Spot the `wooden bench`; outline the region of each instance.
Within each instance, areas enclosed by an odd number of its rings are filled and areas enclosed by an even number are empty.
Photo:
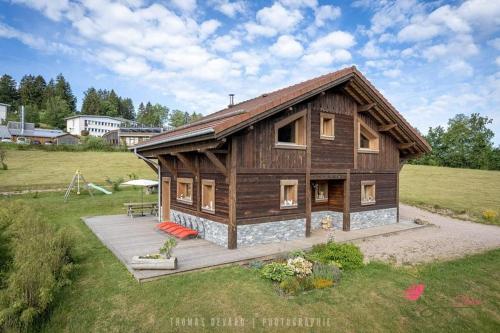
[[[158,204],[155,202],[146,202],[142,203],[125,203],[123,204],[127,210],[127,215],[131,217],[134,217],[134,215],[139,215],[144,216],[145,213],[150,213],[148,214],[157,216],[158,212]]]

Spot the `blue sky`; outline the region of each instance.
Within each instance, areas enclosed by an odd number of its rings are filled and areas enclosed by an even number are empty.
[[[131,97],[136,106],[142,101],[158,102],[174,108],[206,114],[224,107],[228,101],[227,93],[235,93],[238,101],[348,66],[356,65],[415,127],[426,133],[428,126],[444,125],[454,114],[478,112],[494,119],[495,142],[500,144],[500,0],[438,1],[365,1],[279,0],[275,1],[215,0],[198,1],[194,0],[151,1],[143,0],[10,0],[0,0],[0,73],[8,73],[18,80],[26,73],[40,74],[47,78],[54,77],[61,71],[70,82],[81,106],[84,89],[91,87],[114,89],[122,96]]]

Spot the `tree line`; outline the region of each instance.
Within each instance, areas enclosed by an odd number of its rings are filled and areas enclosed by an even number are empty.
[[[486,126],[492,123],[492,119],[482,116],[478,113],[474,113],[469,116],[463,114],[459,114],[449,120],[446,128],[442,126],[430,127],[428,133],[424,136],[432,148],[432,152],[416,160],[411,161],[412,164],[416,164],[463,168],[494,170],[500,170],[500,146],[495,147],[493,142],[494,132]]]
[[[72,91],[70,83],[60,73],[55,79],[51,79],[47,82],[42,75],[24,75],[18,84],[10,75],[4,74],[0,79],[0,103],[6,103],[11,105],[7,120],[20,121],[20,105],[25,106],[25,121],[48,127],[54,127],[62,129],[66,128],[66,117],[78,114],[86,115],[103,115],[113,117],[119,117],[130,120],[134,120],[143,126],[158,127],[177,127],[198,120],[202,115],[195,112],[190,113],[179,110],[172,110],[158,103],[153,104],[149,101],[145,103],[141,102],[136,112],[133,102],[131,98],[119,96],[114,90],[98,89],[91,87],[84,92],[81,110],[77,111],[77,100]]]

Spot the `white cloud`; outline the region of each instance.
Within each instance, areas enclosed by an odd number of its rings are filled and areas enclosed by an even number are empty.
[[[355,39],[353,35],[347,32],[341,31],[334,31],[322,37],[310,44],[311,49],[320,50],[345,49],[349,48],[355,45]]]
[[[447,70],[452,73],[459,76],[472,76],[474,72],[473,68],[470,64],[465,61],[460,59],[456,59],[449,63],[446,67]]]
[[[211,20],[204,21],[200,26],[200,38],[204,39],[212,34],[220,27],[221,23],[218,21],[214,19],[209,19]]]
[[[246,30],[247,35],[246,36],[247,39],[252,40],[255,36],[259,36],[270,37],[277,35],[277,31],[273,28],[257,24],[254,22],[249,22],[244,24],[244,27]]]
[[[382,56],[382,50],[377,46],[375,41],[373,40],[369,40],[360,51],[360,53],[363,57],[368,58],[377,58]]]
[[[235,18],[237,14],[244,14],[247,9],[247,4],[243,1],[235,1],[231,2],[227,0],[221,0],[215,2],[215,8],[227,16],[233,18]]]
[[[403,42],[413,42],[431,39],[436,36],[440,34],[441,30],[439,26],[435,25],[430,25],[410,24],[401,30],[397,35],[399,40]]]
[[[318,4],[317,0],[280,0],[280,2],[284,5],[289,7],[294,8],[308,7],[315,8]]]
[[[302,59],[302,62],[306,65],[310,67],[322,67],[330,65],[335,62],[336,63],[345,63],[352,59],[351,53],[349,51],[342,49],[338,49],[331,52],[325,51],[319,51],[306,54]]]
[[[292,36],[288,35],[284,35],[279,37],[275,44],[270,47],[272,54],[282,58],[297,58],[301,56],[303,52],[303,48],[300,42],[299,42]]]
[[[44,0],[13,0],[13,2],[18,3],[24,4],[30,7],[43,12],[46,16],[53,20],[58,21],[62,18],[64,12],[70,9],[70,4],[68,0],[52,0],[48,1]]]
[[[212,49],[216,51],[226,52],[230,52],[231,51],[242,43],[237,39],[229,35],[225,35],[223,36],[217,37],[212,43]]]
[[[284,32],[293,30],[298,23],[304,18],[298,9],[288,9],[284,7],[279,3],[275,3],[270,7],[265,7],[257,12],[256,17],[258,22],[263,26],[272,28],[279,32]]]
[[[324,26],[327,21],[332,20],[332,21],[340,17],[341,15],[341,11],[340,7],[337,7],[329,5],[323,5],[315,9],[315,26],[320,27]]]
[[[395,78],[400,76],[401,74],[401,70],[399,69],[391,69],[383,71],[383,75],[390,78]]]
[[[174,6],[179,9],[186,12],[191,12],[195,10],[197,5],[196,2],[196,0],[170,0],[173,5]]]
[[[247,75],[256,75],[259,73],[260,67],[264,61],[263,57],[255,53],[251,52],[239,51],[232,54],[232,60],[237,62],[243,66]]]
[[[492,46],[493,47],[498,50],[500,50],[500,38],[496,38],[488,41],[488,45]]]
[[[422,54],[428,61],[441,60],[446,56],[465,58],[478,54],[479,50],[477,46],[474,42],[471,36],[467,35],[458,36],[447,43],[439,43],[423,49]]]

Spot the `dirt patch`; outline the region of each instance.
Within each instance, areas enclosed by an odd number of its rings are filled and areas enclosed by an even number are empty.
[[[368,260],[381,260],[401,265],[450,259],[500,247],[500,226],[486,225],[454,219],[450,217],[436,214],[412,206],[400,205],[400,218],[409,220],[418,219],[431,222],[432,226],[408,231],[384,237],[382,236],[374,237],[364,240],[356,241]]]

